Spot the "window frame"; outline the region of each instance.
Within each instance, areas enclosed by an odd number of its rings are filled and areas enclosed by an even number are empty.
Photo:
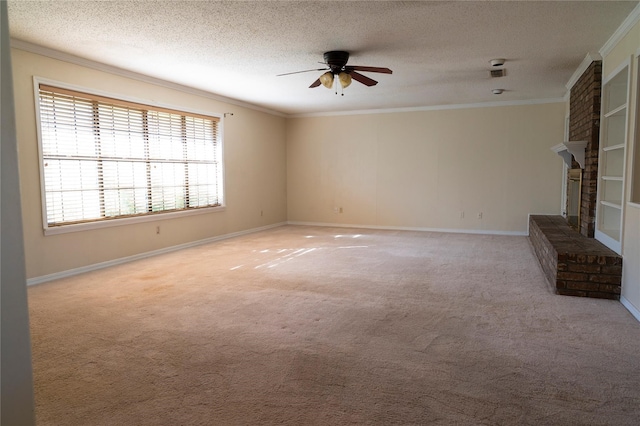
[[[35,116],[37,135],[42,222],[44,235],[51,235],[111,227],[124,226],[139,223],[159,221],[195,215],[208,214],[226,210],[226,192],[224,134],[224,114],[205,111],[136,98],[118,93],[113,93],[34,76],[33,81],[34,88]],[[175,113],[184,113],[188,115],[203,116],[218,119],[218,137],[220,160],[220,179],[219,186],[222,192],[219,194],[220,206],[214,206],[145,214],[69,224],[48,226],[45,181],[43,141],[40,110],[40,85],[53,86],[61,89],[84,93],[95,96],[123,102],[147,106],[152,109],[169,110]]]

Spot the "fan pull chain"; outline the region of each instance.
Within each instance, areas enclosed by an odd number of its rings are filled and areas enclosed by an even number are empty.
[[[343,88],[342,84],[338,84],[338,82],[339,78],[334,78],[335,92],[336,95],[338,95],[338,86],[340,86],[341,90],[340,89],[341,95],[342,96],[344,96],[344,86]]]

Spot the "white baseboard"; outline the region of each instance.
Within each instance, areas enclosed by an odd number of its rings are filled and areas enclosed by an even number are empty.
[[[408,231],[431,232],[454,233],[492,235],[521,236],[528,236],[528,231],[510,231],[488,230],[466,229],[453,229],[435,228],[413,227],[380,226],[372,225],[348,224],[334,223],[312,222],[288,221],[287,224],[294,225],[328,227],[349,228],[371,229],[384,230],[395,230]]]
[[[620,300],[620,301],[625,308],[640,322],[640,310],[639,310],[630,302],[625,298],[621,295]]]
[[[27,286],[45,283],[54,280],[72,276],[117,265],[134,261],[159,255],[176,251],[201,245],[266,230],[286,225],[286,221],[278,223],[222,235],[164,248],[121,258],[54,273],[33,278],[27,279]]]

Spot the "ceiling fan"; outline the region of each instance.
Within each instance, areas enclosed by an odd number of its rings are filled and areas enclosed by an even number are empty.
[[[349,57],[349,52],[343,51],[329,51],[324,53],[324,62],[328,67],[317,69],[313,69],[282,74],[277,75],[281,76],[314,71],[326,71],[322,75],[309,86],[309,88],[314,88],[322,85],[330,89],[333,87],[334,81],[339,81],[342,88],[348,87],[351,83],[352,79],[370,87],[376,85],[377,81],[359,73],[358,71],[392,74],[392,70],[388,68],[351,65],[347,65]]]

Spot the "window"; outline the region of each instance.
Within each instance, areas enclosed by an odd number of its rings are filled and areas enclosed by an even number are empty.
[[[222,206],[222,168],[218,118],[160,108],[39,84],[39,108],[43,193],[45,208],[45,229],[69,225]]]

